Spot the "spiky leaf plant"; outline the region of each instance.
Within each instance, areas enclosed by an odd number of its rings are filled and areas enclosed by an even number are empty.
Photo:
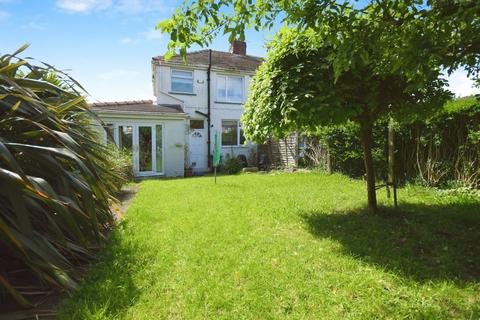
[[[67,75],[46,64],[35,63],[32,59],[22,59],[17,56],[28,47],[24,46],[12,54],[0,56],[0,300],[13,297],[21,306],[28,306],[28,289],[37,286],[55,286],[68,289],[74,288],[76,283],[75,267],[91,258],[94,251],[106,237],[106,231],[115,223],[109,205],[115,190],[114,173],[110,172],[106,147],[99,142],[91,123],[96,120],[87,105],[82,87]]]

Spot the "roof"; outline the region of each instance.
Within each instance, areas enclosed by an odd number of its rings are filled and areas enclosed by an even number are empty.
[[[224,69],[242,71],[255,72],[263,61],[263,58],[247,55],[242,55],[219,51],[212,50],[212,66]],[[209,66],[209,49],[206,50],[194,51],[187,54],[187,65]],[[172,63],[183,64],[183,61],[180,55],[176,55],[166,62],[163,56],[157,56],[152,58],[152,61],[163,63]]]
[[[129,112],[152,113],[182,114],[184,113],[180,104],[154,104],[152,100],[135,100],[133,101],[104,102],[92,103],[91,102],[90,107],[95,111],[118,112]]]

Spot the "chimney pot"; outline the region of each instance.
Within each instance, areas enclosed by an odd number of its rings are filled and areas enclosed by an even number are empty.
[[[246,56],[246,48],[247,46],[245,41],[234,40],[230,47],[230,53]]]

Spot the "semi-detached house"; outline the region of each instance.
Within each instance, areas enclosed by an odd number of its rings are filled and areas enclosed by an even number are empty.
[[[167,61],[161,56],[153,57],[151,62],[153,90],[157,101],[138,101],[92,104],[93,110],[97,112],[106,125],[105,142],[110,138],[121,148],[125,148],[132,151],[134,171],[137,176],[183,176],[185,167],[193,168],[194,172],[199,174],[209,171],[214,145],[214,135],[218,134],[222,148],[222,158],[244,155],[246,159],[256,150],[256,146],[245,140],[240,119],[242,115],[250,81],[256,70],[262,62],[262,58],[246,55],[246,42],[235,41],[228,52],[204,50],[187,53],[187,64],[183,63],[181,56],[175,56]]]

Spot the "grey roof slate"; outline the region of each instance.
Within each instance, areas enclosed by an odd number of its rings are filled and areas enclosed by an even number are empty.
[[[134,101],[127,101],[109,102],[105,102],[91,103],[90,106],[94,111],[121,112],[131,112],[154,113],[182,114],[184,113],[180,104],[153,104],[153,101],[149,100],[136,100]]]
[[[227,52],[212,50],[212,66],[229,70],[253,72],[260,66],[263,61],[263,58],[247,55],[240,55]],[[196,51],[187,53],[187,65],[208,66],[209,62],[209,49]],[[162,63],[172,63],[183,64],[183,59],[178,55],[176,55],[166,62],[165,61],[164,56],[157,56],[152,58],[152,61]]]

